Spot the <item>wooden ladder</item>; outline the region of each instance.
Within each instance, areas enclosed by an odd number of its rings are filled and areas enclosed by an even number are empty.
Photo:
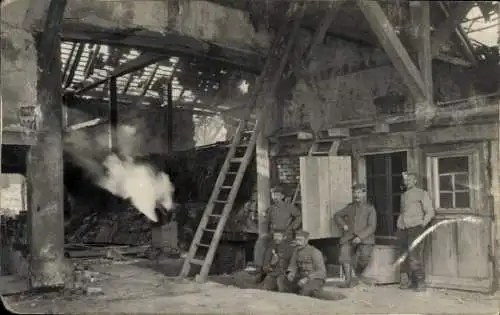
[[[191,244],[179,276],[180,279],[188,277],[192,264],[201,266],[201,270],[194,280],[205,283],[219,243],[221,238],[247,167],[252,158],[256,143],[258,134],[261,130],[263,110],[258,114],[255,124],[251,129],[250,116],[260,95],[274,95],[278,83],[286,65],[304,14],[305,4],[298,4],[291,2],[286,20],[281,27],[268,53],[266,63],[252,91],[245,118],[240,121],[225,161],[222,167],[212,193]],[[204,249],[200,259],[197,253],[200,248]],[[282,44],[286,44],[285,49],[279,49]],[[273,82],[267,83],[268,78],[273,78]]]

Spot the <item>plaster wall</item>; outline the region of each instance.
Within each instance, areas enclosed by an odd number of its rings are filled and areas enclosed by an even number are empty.
[[[336,38],[332,38],[325,44],[320,47],[308,70],[313,76],[313,89],[303,80],[299,80],[292,89],[290,98],[285,101],[283,127],[293,129],[309,125],[314,131],[328,128],[340,121],[370,118],[377,114],[387,104],[379,104],[375,101],[381,97],[392,95],[401,97],[402,102],[398,106],[400,110],[412,110],[412,100],[404,83],[398,72],[392,65],[386,54],[379,49]],[[466,81],[456,82],[457,75],[464,72],[458,67],[439,62],[433,62],[433,68],[435,97],[437,101],[446,101],[460,98],[471,91]]]

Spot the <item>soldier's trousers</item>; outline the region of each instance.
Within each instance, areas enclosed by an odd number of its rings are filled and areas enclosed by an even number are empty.
[[[407,273],[412,280],[421,281],[425,280],[424,255],[424,245],[425,244],[421,243],[409,252],[407,257],[403,263],[400,268],[401,273]],[[425,231],[425,227],[421,226],[417,226],[398,231],[399,235],[400,247],[400,254],[406,253],[414,240]]]
[[[288,281],[285,275],[283,274],[267,274],[262,284],[262,289],[270,291],[287,292],[289,291],[289,286]]]
[[[272,239],[273,238],[269,235],[264,235],[266,236],[259,236],[254,246],[254,263],[256,267],[262,267],[264,262],[264,258],[266,250],[270,243]]]
[[[340,250],[339,261],[342,264],[348,264],[352,265],[356,272],[356,273],[361,274],[366,268],[370,262],[372,256],[373,248],[373,244],[361,244],[355,245],[347,243],[348,244],[341,244]]]

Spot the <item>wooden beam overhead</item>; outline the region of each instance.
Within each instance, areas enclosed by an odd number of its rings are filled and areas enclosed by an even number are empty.
[[[456,2],[456,7],[451,11],[445,13],[446,19],[440,23],[433,35],[432,54],[434,56],[438,54],[442,44],[447,40],[460,24],[461,22],[474,5],[474,1],[469,1],[467,2]],[[444,8],[442,1],[438,1],[440,2],[439,7]],[[444,11],[449,11],[445,9]]]
[[[454,36],[458,39],[460,43],[459,47],[462,53],[467,60],[471,62],[474,66],[477,65],[477,59],[474,53],[474,49],[466,33],[463,29],[461,25],[457,24],[454,30]],[[445,18],[449,18],[450,14],[448,7],[442,1],[438,1],[439,6]]]
[[[132,60],[124,64],[120,65],[115,69],[111,73],[108,77],[96,81],[92,83],[88,84],[81,88],[75,91],[69,93],[80,94],[94,88],[104,83],[113,78],[119,77],[135,71],[139,69],[143,68],[151,64],[170,57],[162,54],[152,53],[143,53],[143,54]]]
[[[377,1],[369,0],[357,0],[357,4],[371,27],[372,30],[378,39],[391,61],[402,77],[410,92],[415,101],[420,102],[425,100],[425,86],[420,72],[413,62],[405,47],[404,47],[395,31],[380,5]]]
[[[169,55],[198,57],[202,60],[216,61],[229,67],[238,67],[243,71],[258,74],[262,70],[264,63],[264,58],[260,53],[248,50],[225,47],[179,34],[169,33],[162,33],[144,30],[135,30],[131,32],[117,32],[113,29],[104,29],[91,25],[80,23],[71,23],[65,22],[63,25],[63,39],[67,41],[72,41],[104,44],[112,46],[133,47],[137,49]]]
[[[72,82],[79,63],[84,50],[85,44],[83,43],[75,43],[75,45],[78,45],[77,51],[75,57],[68,74],[65,77],[63,83],[63,87],[64,89],[68,88],[71,84]],[[71,59],[68,59],[68,64],[70,63]]]
[[[412,21],[418,25],[417,48],[419,68],[421,72],[424,83],[426,99],[431,103],[433,99],[432,58],[433,56],[431,50],[431,34],[430,30],[431,26],[430,15],[430,5],[428,1],[412,1],[410,4],[410,10],[414,11],[415,21]]]

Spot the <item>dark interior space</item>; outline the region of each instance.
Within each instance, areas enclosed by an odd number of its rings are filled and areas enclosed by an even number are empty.
[[[367,193],[368,201],[373,204],[377,212],[377,227],[376,234],[380,239],[395,236],[397,218],[401,209],[401,195],[403,190],[402,173],[407,169],[407,154],[405,151],[386,154],[366,155]]]

